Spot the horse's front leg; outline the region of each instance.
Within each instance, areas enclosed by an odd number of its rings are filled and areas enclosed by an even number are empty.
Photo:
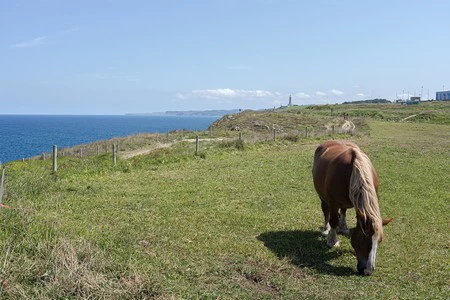
[[[348,235],[349,233],[349,229],[346,220],[346,209],[342,208],[341,207],[340,212],[338,229],[338,233],[343,233],[341,234]]]
[[[339,217],[338,208],[330,206],[330,218],[329,223],[331,228],[328,234],[327,241],[327,245],[330,247],[337,247],[339,246],[339,242],[337,234],[337,228],[339,224]]]

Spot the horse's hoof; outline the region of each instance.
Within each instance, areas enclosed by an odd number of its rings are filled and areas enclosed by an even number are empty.
[[[340,242],[338,241],[327,241],[327,246],[331,248],[339,247],[340,246]]]
[[[322,229],[322,235],[326,237],[327,235],[328,237],[329,231],[330,233],[331,228],[328,222]]]

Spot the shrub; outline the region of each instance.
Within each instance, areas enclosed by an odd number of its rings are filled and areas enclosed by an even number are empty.
[[[245,146],[245,144],[244,140],[240,139],[236,139],[238,140],[233,140],[221,141],[219,145],[220,148],[234,148],[240,150],[244,150]]]

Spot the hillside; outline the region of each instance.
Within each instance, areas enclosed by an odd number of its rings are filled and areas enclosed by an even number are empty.
[[[303,106],[284,107],[279,109],[260,111],[245,111],[238,113],[225,116],[211,125],[212,130],[235,131],[254,133],[270,133],[274,130],[279,133],[290,134],[302,134],[307,126],[310,133],[318,135],[329,134],[334,125],[335,133],[348,133],[347,121],[351,121],[354,126],[351,133],[368,133],[368,128],[366,120],[370,119],[400,122],[400,121],[421,122],[439,124],[450,124],[450,102],[424,102],[419,105],[412,106],[393,103],[368,104]]]
[[[82,155],[89,156],[96,155],[98,148],[101,153],[110,152],[113,143],[118,145],[119,152],[127,156],[135,152],[147,152],[152,149],[159,148],[160,144],[169,144],[187,139],[193,140],[198,135],[205,138],[235,138],[242,134],[248,142],[273,140],[274,134],[280,139],[296,140],[307,137],[312,138],[319,138],[334,135],[338,139],[340,134],[349,135],[366,135],[371,133],[367,120],[379,120],[393,122],[444,124],[450,125],[450,102],[436,102],[424,102],[419,105],[408,106],[394,103],[386,104],[370,104],[302,106],[284,107],[277,109],[256,111],[248,110],[225,115],[211,125],[207,131],[199,132],[178,130],[165,134],[140,134],[123,138],[116,138],[104,141],[98,141],[90,144],[61,149],[60,152],[68,156],[78,156]],[[47,157],[51,157],[51,153],[46,153]],[[41,155],[33,159],[42,159]]]
[[[120,144],[118,163],[113,167],[110,153],[95,154],[96,144],[86,146],[81,158],[77,147],[66,150],[66,156],[58,158],[58,172],[52,173],[51,161],[39,159],[13,162],[6,165],[4,204],[10,206],[0,210],[0,259],[1,263],[0,294],[3,298],[75,299],[81,298],[134,299],[201,298],[266,299],[281,298],[449,298],[448,287],[449,270],[441,265],[448,258],[447,205],[450,175],[442,170],[450,169],[450,103],[426,103],[413,107],[394,105],[351,105],[293,107],[261,112],[246,111],[224,117],[205,132],[172,132],[168,135],[141,135],[100,143],[108,150],[112,142]],[[376,272],[370,278],[357,275],[355,257],[348,237],[340,236],[340,249],[328,249],[319,229],[323,221],[319,200],[312,185],[311,172],[312,155],[318,143],[332,137],[353,140],[369,155],[380,177],[380,204],[382,216],[395,218],[385,229],[386,240],[379,247]],[[356,126],[354,131],[341,130],[347,120]],[[201,136],[199,153],[194,155],[196,135]],[[350,228],[355,226],[353,214],[348,212]],[[304,133],[305,127],[311,129],[307,138]]]

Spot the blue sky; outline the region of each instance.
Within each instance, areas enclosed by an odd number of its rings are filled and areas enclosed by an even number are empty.
[[[434,98],[436,90],[450,89],[450,27],[449,23],[450,1],[422,1],[232,0],[149,0],[145,1],[123,0],[0,0],[0,114],[120,114],[134,112],[154,112],[170,110],[247,109],[269,108],[286,104],[291,94],[294,104],[320,104],[376,98],[406,98],[406,94]]]

